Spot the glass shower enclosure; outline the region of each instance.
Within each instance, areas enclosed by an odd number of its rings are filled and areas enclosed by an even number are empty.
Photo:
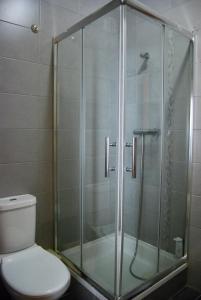
[[[186,267],[189,205],[190,198],[191,130],[192,125],[191,110],[192,65],[193,43],[191,34],[162,19],[134,1],[121,1],[115,0],[62,33],[54,39],[54,176],[55,198],[55,248],[71,268],[100,291],[108,299],[129,299],[141,293],[173,272],[177,273]]]

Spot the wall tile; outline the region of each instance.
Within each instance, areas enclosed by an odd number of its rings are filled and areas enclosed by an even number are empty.
[[[201,63],[201,29],[199,29],[194,32],[195,36],[195,40],[194,47],[195,45],[194,52],[194,59],[195,63]]]
[[[51,226],[51,224],[53,220],[53,207],[52,194],[50,193],[38,194],[37,192],[36,196],[37,202],[36,206],[37,210],[37,221],[40,225],[45,224]]]
[[[21,25],[30,27],[33,24],[39,24],[39,0],[1,0],[0,3],[0,19],[8,22],[15,23]]]
[[[34,163],[22,163],[18,164],[1,164],[0,167],[0,175],[1,179],[0,184],[0,195],[1,197],[5,196],[21,194],[32,193],[34,194],[37,191],[39,191],[38,177],[39,175],[39,165]]]
[[[64,31],[66,31],[68,27],[72,26],[74,24],[79,20],[80,20],[80,15],[57,5],[52,5],[48,2],[44,0],[42,1],[41,2],[41,30],[52,36],[58,35]]]
[[[107,210],[111,210],[111,214],[113,212],[114,215],[114,208],[111,204],[110,197],[110,185],[107,183],[104,184],[92,185],[85,186],[85,195],[86,199],[85,204],[86,202],[85,209],[86,213],[92,212],[96,212],[97,213],[105,209]]]
[[[53,223],[54,222],[48,223],[43,223],[37,222],[36,227],[36,240],[38,244],[43,246],[46,249],[52,249],[53,245],[54,230]]]
[[[60,208],[60,214],[61,218],[77,217],[78,220],[80,216],[80,209],[79,211],[80,205],[80,190],[78,189],[68,189],[60,191],[59,190]],[[78,222],[79,224],[79,219]]]
[[[61,100],[63,98],[68,100],[79,100],[80,98],[80,72],[76,70],[68,69],[62,69],[61,72],[61,74],[58,74],[58,78],[60,82],[60,96]]]
[[[195,195],[201,195],[201,164],[199,163],[193,163],[192,181],[192,194]]]
[[[193,113],[194,117],[193,115],[193,125],[194,129],[201,129],[201,97],[194,97],[194,106],[193,111],[194,109]]]
[[[181,131],[172,131],[172,136],[171,140],[172,144],[171,143],[172,149],[172,158],[170,158],[174,161],[187,161],[188,157],[188,148],[186,144],[187,136],[186,132],[183,130],[179,130]]]
[[[45,162],[49,161],[51,165],[52,160],[53,150],[53,143],[52,130],[50,129],[46,130],[39,130],[38,133],[39,138],[38,145],[38,157],[39,161]]]
[[[37,161],[39,157],[38,149],[39,139],[37,130],[17,129],[10,129],[6,130],[4,129],[0,129],[0,139],[1,143],[0,152],[0,163],[16,163],[28,161],[29,162],[33,161]]]
[[[69,10],[71,10],[77,13],[79,10],[79,0],[67,0],[69,1],[63,0],[46,0],[49,4],[53,5],[57,5],[60,6]],[[41,0],[43,1],[45,0],[43,0]]]
[[[171,0],[171,4],[173,4],[170,6],[174,7],[179,6],[183,4],[192,1],[190,0]]]
[[[59,130],[57,134],[58,140],[58,159],[62,160],[65,159],[73,159],[73,157],[79,157],[80,150],[79,141],[79,129],[77,130]]]
[[[69,100],[64,98],[63,100],[62,98],[59,104],[58,111],[60,117],[58,123],[59,123],[58,128],[61,129],[76,130],[77,133],[80,126],[80,103],[77,101]]]
[[[51,66],[41,65],[40,66],[40,91],[39,95],[43,97],[47,97],[51,95],[52,95],[53,83],[53,70]]]
[[[194,30],[200,27],[201,23],[200,17],[199,13],[201,8],[201,2],[198,0],[193,0],[173,8],[164,13],[167,18],[175,22],[175,23],[180,25],[190,31]]]
[[[149,214],[145,213],[142,216],[142,220],[141,236],[142,240],[143,240],[153,245],[157,245],[158,237],[158,225],[157,227],[159,215],[155,213],[153,214],[147,213]]]
[[[95,1],[91,0],[84,0],[86,1],[79,0],[79,13],[84,16],[85,16],[93,12],[109,2],[111,1],[109,0],[99,0]]]
[[[0,129],[0,139],[1,143],[0,152],[0,164],[31,162],[47,162],[47,161],[51,162],[52,156],[52,130],[22,129]]]
[[[51,36],[43,31],[40,31],[38,35],[39,37],[39,59],[40,63],[50,65],[53,63],[53,51],[52,36]]]
[[[1,107],[0,114],[0,128],[19,128],[24,129],[48,128],[52,128],[52,98],[45,98],[26,95],[4,94],[0,94],[0,103]]]
[[[53,127],[53,100],[51,96],[49,97],[39,97],[38,100],[38,110],[39,108],[38,115],[38,126],[39,128],[48,129],[52,129]]]
[[[0,113],[0,128],[38,128],[38,118],[37,116],[38,112],[38,106],[37,97],[23,95],[5,94],[0,94],[0,104],[1,108]]]
[[[73,188],[77,188],[79,185],[80,178],[79,169],[79,160],[74,160],[76,159],[72,160],[64,160],[60,162],[59,161],[58,170],[58,189],[61,190],[69,189]]]
[[[193,91],[194,95],[194,96],[198,97],[201,96],[201,87],[200,83],[201,77],[201,63],[195,63],[194,66],[194,93]]]
[[[190,264],[188,274],[188,283],[191,287],[192,286],[201,292],[201,276],[200,278],[201,270],[201,262],[196,260],[192,260]]]
[[[2,179],[0,183],[0,196],[15,195],[19,194],[34,193],[38,192],[39,193],[46,193],[51,191],[52,187],[52,172],[51,167],[49,163],[20,163],[16,164],[0,164],[0,175]]]
[[[201,261],[199,258],[200,258],[200,250],[199,250],[201,246],[201,229],[194,226],[190,226],[190,231],[189,248],[190,256],[191,260],[195,260],[196,259]]]
[[[88,102],[86,105],[86,129],[89,130],[96,129],[107,130],[109,127],[110,119],[110,115],[111,113],[109,109],[109,105],[104,103],[104,100],[101,104],[101,102],[97,103],[95,101],[93,102]]]
[[[36,95],[46,97],[50,96],[52,93],[52,69],[51,67],[34,63],[12,59],[0,58],[0,71],[2,75],[1,79],[0,88],[0,92],[11,93],[21,94]]]
[[[199,196],[194,196],[193,194],[191,202],[191,217],[190,222],[191,226],[194,226],[201,229],[201,197]]]
[[[0,21],[0,56],[13,58],[26,60],[34,62],[38,62],[39,60],[39,38],[37,34],[31,33],[33,32],[29,29],[12,24],[7,23]],[[1,8],[1,4],[0,2],[0,6]]]
[[[39,171],[38,176],[38,187],[37,191],[40,193],[48,193],[52,192],[53,184],[52,179],[52,167],[51,162],[41,162],[38,167]]]
[[[104,157],[97,157],[91,156],[93,157],[87,156],[86,155],[85,162],[86,167],[85,172],[85,184],[97,184],[107,182],[107,178],[105,178],[104,173]],[[112,172],[111,176],[113,177],[116,172]]]
[[[163,1],[159,0],[140,0],[140,2],[154,10],[158,11],[159,12],[163,12],[171,8],[172,6],[172,0]]]
[[[193,135],[193,162],[201,162],[201,130],[194,130]]]
[[[1,72],[0,90],[1,92],[10,93],[23,94],[36,95],[40,95],[40,65],[37,64],[24,61],[21,61],[13,59],[9,59],[1,58],[0,61],[0,74]]]

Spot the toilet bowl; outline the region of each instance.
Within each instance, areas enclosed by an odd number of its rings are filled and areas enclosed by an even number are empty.
[[[2,281],[10,294],[14,299],[25,300],[52,300],[59,299],[65,292],[68,288],[70,284],[70,273],[68,269],[61,261],[61,260],[35,243],[35,214],[36,200],[34,196],[30,195],[21,195],[23,196],[9,197],[0,199],[0,260],[1,264],[0,268]]]
[[[58,299],[67,289],[70,283],[70,273],[66,267],[57,257],[46,251],[38,245],[34,245],[34,246],[11,255],[5,256],[1,259],[1,275],[6,288],[12,296],[16,299],[29,300],[33,299],[50,300]]]

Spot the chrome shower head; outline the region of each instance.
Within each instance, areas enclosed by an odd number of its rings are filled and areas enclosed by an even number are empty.
[[[140,52],[140,57],[146,60],[147,60],[151,57],[150,56],[148,52],[143,53],[145,54],[141,53]]]
[[[147,52],[143,53],[140,53],[140,56],[143,60],[143,62],[137,73],[138,74],[140,74],[147,69],[147,62],[150,57],[149,53]]]

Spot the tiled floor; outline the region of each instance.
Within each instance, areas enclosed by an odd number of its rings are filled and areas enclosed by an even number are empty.
[[[189,287],[186,287],[180,291],[173,297],[168,300],[199,300],[197,299],[201,300],[201,294],[197,291]]]

